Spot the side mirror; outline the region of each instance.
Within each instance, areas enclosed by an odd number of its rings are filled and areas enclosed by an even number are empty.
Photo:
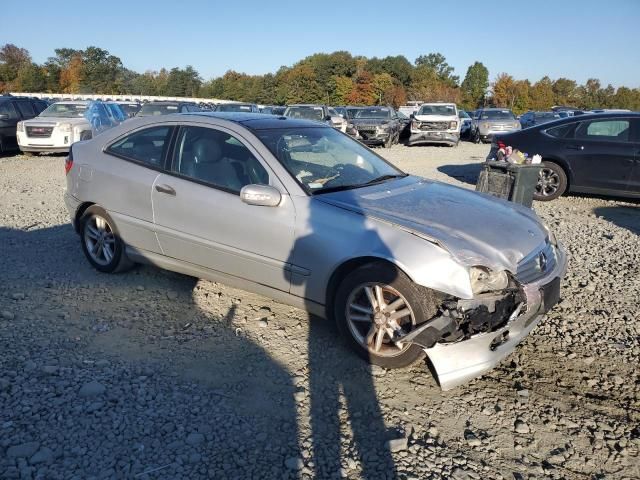
[[[415,114],[413,113],[411,113],[409,117],[410,119],[414,119],[415,118]]]
[[[242,188],[240,192],[240,197],[243,202],[249,205],[260,206],[275,207],[279,205],[282,199],[282,195],[279,190],[274,187],[267,185],[250,184]]]
[[[332,116],[331,115],[327,115],[325,118],[325,121],[330,121],[332,120]]]

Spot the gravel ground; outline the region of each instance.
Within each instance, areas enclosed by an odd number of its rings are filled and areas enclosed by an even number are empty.
[[[570,271],[563,285],[563,298],[518,349],[491,373],[451,392],[441,392],[423,363],[397,372],[368,367],[335,340],[336,331],[329,323],[259,296],[145,266],[121,275],[100,275],[85,261],[63,205],[64,157],[5,156],[0,160],[0,479],[24,479],[367,478],[527,479],[532,478],[639,478],[640,422],[639,370],[640,210],[638,203],[573,196],[534,206],[571,253]],[[379,152],[407,171],[471,188],[488,147],[463,143],[458,148],[397,146]]]

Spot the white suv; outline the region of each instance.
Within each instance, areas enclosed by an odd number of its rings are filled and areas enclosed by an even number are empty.
[[[421,105],[417,112],[412,115],[411,130],[411,134],[408,143],[410,145],[421,143],[436,143],[457,146],[460,139],[461,120],[459,119],[457,107],[454,103],[426,103]]]
[[[27,155],[37,152],[68,152],[71,145],[76,141],[90,139],[95,134],[115,125],[103,102],[91,101],[65,101],[52,104],[35,118],[17,123],[17,139],[20,150]]]

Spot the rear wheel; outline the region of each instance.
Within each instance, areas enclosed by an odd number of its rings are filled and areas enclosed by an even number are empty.
[[[371,363],[387,368],[400,368],[408,366],[425,356],[421,346],[409,343],[394,343],[393,340],[410,332],[425,319],[429,319],[436,313],[435,302],[431,301],[430,291],[416,285],[402,272],[390,265],[382,264],[368,264],[353,271],[344,278],[338,289],[334,306],[334,313],[340,333],[352,349],[360,356]]]
[[[86,257],[93,267],[104,273],[114,273],[126,270],[134,264],[126,257],[125,247],[111,218],[103,209],[97,206],[90,206],[83,214],[79,223],[82,249]]]
[[[551,162],[543,162],[536,187],[533,196],[534,199],[540,201],[550,201],[556,199],[566,192],[567,184],[567,177],[562,167],[555,163]]]

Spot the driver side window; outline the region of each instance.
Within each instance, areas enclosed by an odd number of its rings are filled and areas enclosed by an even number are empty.
[[[239,193],[242,187],[251,184],[269,184],[269,177],[266,170],[243,143],[233,136],[224,132],[210,128],[189,126],[181,129],[176,143],[172,170],[176,173],[210,185],[232,193]]]

